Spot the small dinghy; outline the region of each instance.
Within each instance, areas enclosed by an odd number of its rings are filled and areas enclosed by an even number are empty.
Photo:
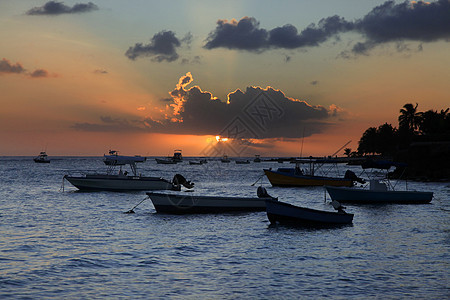
[[[345,213],[343,205],[342,207],[339,202],[335,201],[332,202],[333,207],[338,211],[336,212],[319,210],[297,206],[279,201],[270,200],[266,200],[266,210],[268,218],[271,224],[280,223],[284,223],[292,225],[311,226],[317,226],[321,227],[341,225],[353,223],[352,222],[354,214]]]

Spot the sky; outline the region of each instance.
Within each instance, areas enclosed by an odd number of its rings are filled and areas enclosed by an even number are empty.
[[[102,155],[112,148],[125,155],[166,156],[181,148],[185,156],[286,156],[323,156],[343,153],[342,145],[355,150],[365,129],[388,123],[398,128],[399,110],[407,103],[418,103],[418,111],[446,109],[450,102],[450,0],[431,1],[325,0],[184,1],[112,0],[72,1],[0,0],[0,156],[35,155],[44,150],[51,156],[80,155]]]

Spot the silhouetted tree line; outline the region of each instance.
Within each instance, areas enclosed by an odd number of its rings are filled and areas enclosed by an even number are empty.
[[[439,111],[431,110],[423,112],[417,111],[418,104],[414,105],[410,103],[404,105],[400,111],[398,129],[390,124],[386,123],[377,127],[370,127],[363,134],[360,140],[357,152],[351,152],[350,148],[345,149],[345,154],[349,156],[358,157],[362,157],[368,155],[378,155],[391,158],[395,161],[407,163],[408,167],[406,168],[395,169],[389,176],[422,180],[427,180],[450,181],[450,119],[449,108],[443,109]]]
[[[449,108],[443,109],[439,112],[434,110],[430,110],[423,112],[417,111],[418,104],[414,105],[410,103],[403,105],[398,118],[399,124],[398,129],[390,124],[386,123],[377,127],[370,127],[364,132],[360,140],[357,153],[350,153],[346,148],[346,154],[351,155],[364,155],[379,154],[385,156],[395,156],[398,152],[408,148],[414,142],[437,142],[450,141],[450,117]]]

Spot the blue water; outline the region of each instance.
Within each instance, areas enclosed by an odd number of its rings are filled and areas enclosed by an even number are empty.
[[[136,214],[123,214],[145,198],[145,193],[79,192],[67,182],[61,191],[63,174],[80,170],[105,170],[101,158],[82,158],[68,157],[54,158],[50,164],[35,164],[30,157],[0,157],[0,299],[85,299],[120,298],[143,299],[159,298],[188,299],[198,298],[217,299],[315,299],[319,298],[348,299],[376,298],[381,299],[417,298],[442,299],[450,297],[450,183],[407,183],[410,189],[433,191],[436,195],[430,205],[347,206],[347,211],[355,214],[353,225],[334,229],[306,229],[269,225],[265,212],[235,214],[174,216],[157,214],[148,199],[135,209]],[[262,168],[284,166],[277,163],[264,162],[259,164],[241,165],[212,162],[205,165],[190,165],[186,162],[175,165],[157,165],[153,159],[139,165],[141,173],[171,179],[177,172],[196,183],[195,193],[214,195],[225,194],[251,196],[256,195],[256,187],[250,186],[262,175]],[[322,188],[272,188],[266,178],[261,181],[271,195],[290,203],[314,208],[331,210]]]

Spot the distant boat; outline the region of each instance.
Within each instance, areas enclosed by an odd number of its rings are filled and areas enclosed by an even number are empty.
[[[188,188],[192,188],[193,184],[185,180],[183,176],[176,174],[171,182],[160,177],[149,177],[138,175],[137,170],[136,163],[142,162],[142,158],[138,156],[122,156],[118,155],[113,157],[105,156],[105,159],[110,159],[116,162],[113,164],[109,164],[106,174],[88,174],[75,176],[67,175],[63,177],[65,179],[80,190],[87,191],[135,191],[158,190],[179,190],[182,185]],[[122,167],[124,165],[129,165],[131,170],[132,174],[128,176],[128,171],[123,172]],[[116,167],[119,166],[119,171],[117,172]]]
[[[221,162],[224,163],[229,163],[232,161],[227,157],[229,156],[225,155],[221,158]]]
[[[45,153],[47,152],[40,152],[40,154],[36,157],[33,159],[35,163],[50,163],[50,159],[49,159],[47,154]]]
[[[255,155],[255,157],[253,161],[256,163],[262,162],[261,161],[260,155]]]
[[[238,164],[250,164],[250,161],[248,160],[236,160],[235,163]]]
[[[166,159],[156,158],[155,159],[158,165],[159,164],[175,164],[183,161],[182,152],[182,150],[174,150],[174,153],[172,157],[168,156]]]
[[[207,163],[207,160],[205,159],[203,159],[199,161],[189,161],[189,164],[192,165],[201,165]]]
[[[174,150],[174,153],[172,157],[172,160],[176,162],[182,162],[183,160],[182,154],[182,150]]]
[[[353,223],[352,222],[354,215],[345,212],[342,207],[338,204],[336,208],[339,212],[325,211],[302,207],[278,201],[270,200],[266,200],[266,210],[269,221],[273,224],[277,223],[284,223],[293,225],[310,226],[333,226]]]
[[[170,158],[165,159],[155,158],[155,160],[157,163],[158,164],[175,164],[178,163]]]
[[[213,196],[201,196],[189,194],[174,194],[164,193],[148,192],[147,194],[151,200],[155,208],[158,213],[182,214],[203,213],[217,213],[232,212],[255,211],[264,211],[266,208],[266,204],[265,200],[270,199],[275,199],[267,195],[263,195],[253,198],[249,197]]]

